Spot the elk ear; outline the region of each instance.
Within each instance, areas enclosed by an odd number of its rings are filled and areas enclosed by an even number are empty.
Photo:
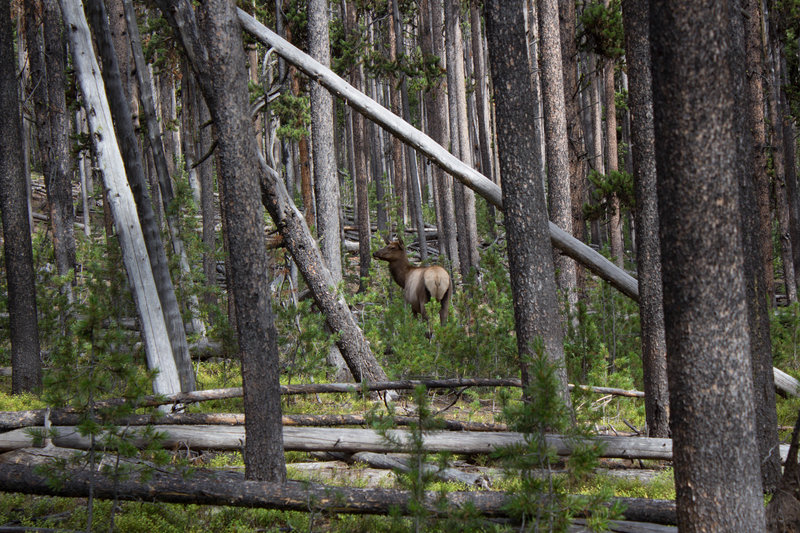
[[[403,239],[401,238],[403,237],[398,235],[397,241],[401,250],[403,250],[405,249],[405,245]]]
[[[386,245],[390,244],[390,238],[388,233],[382,235],[384,241]]]

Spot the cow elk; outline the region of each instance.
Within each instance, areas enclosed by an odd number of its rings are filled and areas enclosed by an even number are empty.
[[[401,237],[372,254],[376,259],[387,261],[392,278],[403,290],[404,300],[411,305],[414,314],[422,314],[423,320],[427,318],[425,305],[433,298],[440,302],[441,306],[439,314],[442,326],[446,323],[449,310],[449,304],[452,293],[452,287],[450,277],[447,271],[439,265],[427,266],[414,266],[409,262],[405,246]]]

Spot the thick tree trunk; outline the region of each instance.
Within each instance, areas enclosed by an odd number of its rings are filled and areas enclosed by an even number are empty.
[[[160,370],[154,379],[153,388],[156,393],[167,394],[178,392],[181,386],[170,343],[164,317],[146,251],[145,243],[132,194],[125,177],[124,163],[114,137],[112,119],[98,65],[95,59],[90,32],[80,3],[76,0],[59,0],[73,56],[73,61],[83,97],[96,154],[97,164],[107,190],[106,199],[115,224],[124,263],[137,307],[149,368]]]
[[[750,365],[750,338],[746,302],[739,177],[744,174],[745,128],[738,96],[745,91],[743,44],[736,35],[741,32],[741,5],[736,1],[713,4],[656,0],[650,6],[656,151],[666,333],[678,520],[681,531],[763,531],[765,522],[753,399],[754,393]]]
[[[284,481],[286,472],[283,454],[277,340],[267,280],[268,265],[263,228],[263,211],[259,203],[258,164],[255,158],[258,150],[250,114],[244,49],[234,6],[224,0],[208,2],[202,5],[198,24],[191,4],[187,1],[159,1],[162,11],[178,34],[196,74],[216,127],[220,168],[220,185],[222,193],[222,209],[227,219],[231,270],[228,274],[228,287],[235,297],[239,352],[241,356],[247,439],[244,450],[245,469],[247,478]]]
[[[3,141],[0,145],[0,212],[2,216],[3,244],[7,280],[12,372],[12,394],[38,391],[42,384],[42,374],[38,333],[35,280],[33,266],[33,259],[23,158],[22,125],[13,47],[13,34],[10,4],[9,0],[1,0],[0,5],[0,128],[5,132]]]
[[[548,240],[548,224],[544,185],[536,178],[539,162],[535,152],[533,128],[535,102],[532,97],[531,78],[527,70],[517,66],[527,64],[527,57],[522,2],[517,2],[514,8],[502,6],[500,1],[486,2],[485,12],[490,61],[496,104],[498,141],[503,189],[503,204],[508,243],[508,250],[518,349],[520,355],[523,383],[529,383],[525,357],[534,355],[534,343],[537,338],[541,339],[548,359],[557,368],[556,373],[560,382],[560,393],[566,406],[571,406],[566,373],[563,338],[557,295],[552,250]]]
[[[103,78],[123,158],[126,174],[135,200],[149,260],[166,324],[183,391],[190,391],[195,389],[194,370],[189,353],[183,321],[171,277],[158,223],[156,219],[145,176],[142,158],[131,117],[131,111],[124,93],[118,65],[112,42],[104,6],[102,0],[87,0],[87,11],[103,65]]]

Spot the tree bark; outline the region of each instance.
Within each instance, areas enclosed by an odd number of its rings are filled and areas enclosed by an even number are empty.
[[[189,391],[195,388],[194,370],[189,353],[183,321],[171,277],[160,231],[155,215],[144,172],[143,163],[120,73],[102,0],[87,0],[86,7],[103,66],[102,72],[107,94],[129,184],[135,200],[149,260],[168,331],[172,351],[179,374],[182,391]]]
[[[543,110],[545,126],[545,137],[548,185],[547,192],[549,219],[572,235],[572,218],[566,109],[562,70],[561,43],[559,29],[558,0],[538,0],[538,18],[541,48],[540,55]],[[566,315],[577,310],[577,282],[575,264],[572,259],[554,250],[554,261],[557,285],[566,306]]]
[[[755,431],[752,375],[749,369],[750,342],[743,270],[743,248],[738,177],[746,171],[743,158],[745,130],[738,95],[745,91],[741,42],[735,37],[741,5],[738,1],[710,4],[696,1],[680,3],[656,0],[650,6],[650,28],[652,44],[654,115],[666,334],[678,518],[680,531],[762,531],[766,527],[760,479],[760,457]]]
[[[628,105],[631,115],[631,145],[636,203],[635,220],[636,228],[640,315],[642,334],[642,353],[646,420],[649,437],[669,437],[669,402],[664,321],[658,212],[656,186],[656,169],[653,122],[652,84],[648,13],[646,4],[632,0],[623,0],[622,9],[626,43],[626,55],[629,77],[629,90]]]
[[[57,269],[59,275],[66,275],[75,268],[76,258],[76,246],[74,234],[74,212],[72,200],[72,179],[69,133],[70,124],[65,94],[66,81],[65,66],[65,43],[60,12],[56,3],[48,0],[44,5],[44,59],[46,75],[47,109],[41,111],[46,114],[49,124],[50,142],[42,150],[49,150],[50,175],[46,178],[46,184]],[[72,296],[70,287],[64,287],[71,301]]]
[[[159,0],[159,6],[177,33],[196,74],[216,127],[220,168],[220,185],[223,193],[222,208],[228,223],[231,270],[228,274],[228,286],[235,298],[239,352],[241,356],[247,438],[244,453],[246,476],[250,479],[285,481],[286,471],[282,448],[282,436],[277,339],[267,281],[268,265],[263,228],[263,212],[259,202],[259,171],[255,157],[258,151],[249,109],[245,55],[241,38],[241,31],[234,6],[224,0],[208,2],[199,7],[199,25],[190,2],[180,0]]]
[[[539,163],[534,144],[532,102],[531,79],[527,69],[519,67],[527,64],[527,49],[524,29],[524,14],[522,2],[517,2],[513,8],[505,7],[498,1],[488,1],[485,7],[486,25],[493,85],[495,89],[498,143],[503,189],[503,206],[508,243],[508,250],[518,349],[520,356],[523,383],[528,384],[526,357],[534,355],[534,342],[537,337],[541,339],[549,361],[557,367],[556,373],[560,382],[560,393],[566,406],[571,406],[567,383],[562,330],[557,296],[552,252],[548,239],[547,209],[543,184],[536,177]]]
[[[9,0],[1,0],[0,5],[0,127],[5,134],[4,139],[0,146],[0,212],[2,216],[3,242],[9,307],[12,374],[12,394],[38,391],[42,384],[42,374],[38,333],[35,280],[25,176],[23,159],[22,124],[13,48],[13,34],[10,4]]]
[[[606,155],[606,174],[610,174],[619,170],[618,155],[617,124],[615,96],[615,60],[606,59],[603,71],[603,82],[602,93],[604,97],[605,127]],[[610,251],[612,259],[618,267],[624,268],[624,257],[621,208],[618,194],[613,193],[611,199],[609,210],[609,225]],[[608,8],[611,0],[606,0],[606,5]]]
[[[467,117],[465,77],[465,71],[463,55],[463,39],[461,28],[460,5],[457,0],[444,0],[445,45],[447,62],[448,93],[451,145],[456,156],[468,166],[473,166]],[[461,273],[464,278],[469,274],[472,268],[477,268],[479,263],[474,192],[460,184],[454,184],[454,200],[458,239],[459,263]]]
[[[761,469],[762,486],[765,492],[772,492],[780,480],[781,468],[777,447],[779,442],[774,381],[771,371],[773,357],[770,334],[770,312],[774,295],[772,259],[772,229],[769,196],[769,177],[767,173],[767,153],[763,87],[761,81],[763,73],[760,0],[744,0],[742,4],[746,14],[740,15],[742,46],[745,51],[746,93],[740,97],[745,110],[744,139],[748,144],[743,145],[744,172],[740,177],[741,210],[744,252],[744,269],[756,415],[755,419]],[[757,210],[752,209],[753,205],[759,206]]]
[[[125,267],[134,296],[141,324],[142,335],[149,368],[160,370],[154,380],[153,386],[155,393],[166,394],[178,392],[181,387],[161,306],[147,255],[146,248],[133,197],[125,177],[124,163],[114,137],[112,119],[98,65],[95,59],[90,32],[80,3],[75,0],[60,0],[61,9],[72,52],[74,65],[83,97],[95,150],[97,164],[107,190],[107,204],[113,217]]]

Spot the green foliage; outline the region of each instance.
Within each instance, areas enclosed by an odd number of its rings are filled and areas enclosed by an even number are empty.
[[[784,56],[786,60],[786,81],[783,86],[789,101],[792,117],[796,123],[800,114],[800,43],[798,39],[800,35],[800,0],[779,0],[774,7],[778,14],[776,21],[778,26],[777,33],[784,47]]]
[[[431,301],[426,308],[429,319],[427,324],[412,315],[410,308],[403,300],[401,289],[391,280],[385,263],[376,261],[371,265],[371,277],[374,281],[365,292],[353,296],[350,302],[363,308],[361,326],[376,355],[383,354],[382,365],[389,375],[400,377],[427,376],[508,376],[517,372],[516,341],[513,335],[514,321],[507,268],[503,262],[501,249],[494,247],[483,252],[481,265],[482,281],[473,276],[454,292],[448,322],[442,326],[438,319],[439,302]],[[375,239],[374,248],[381,244]]]
[[[310,135],[309,129],[311,121],[310,114],[310,101],[307,95],[294,96],[287,91],[282,93],[275,101],[270,104],[271,108],[279,118],[281,125],[277,131],[277,135],[281,138],[285,138],[297,141]]]
[[[589,516],[588,525],[594,531],[607,529],[609,520],[617,518],[623,509],[616,505],[606,506],[612,493],[605,485],[584,495],[572,496],[568,493],[572,487],[588,479],[598,464],[598,459],[602,451],[602,445],[589,440],[589,431],[573,424],[570,412],[559,393],[559,383],[555,368],[547,359],[541,339],[537,339],[533,347],[534,354],[528,362],[530,381],[522,402],[508,405],[505,410],[510,426],[525,434],[525,442],[499,450],[496,455],[505,465],[507,475],[516,485],[509,504],[510,513],[534,531],[567,531],[574,515],[579,511]],[[553,472],[560,463],[555,451],[546,441],[546,432],[562,433],[574,450],[566,461],[566,476],[556,476]]]
[[[613,171],[608,174],[602,174],[592,169],[587,177],[594,187],[592,191],[592,202],[583,205],[584,216],[588,220],[604,219],[610,215],[612,197],[616,196],[619,200],[620,209],[635,209],[635,198],[632,174],[622,171]]]
[[[616,60],[624,55],[624,34],[622,20],[621,4],[620,0],[612,0],[608,8],[602,0],[597,0],[585,5],[580,17],[582,29],[579,36],[582,49],[593,52],[611,60]]]

